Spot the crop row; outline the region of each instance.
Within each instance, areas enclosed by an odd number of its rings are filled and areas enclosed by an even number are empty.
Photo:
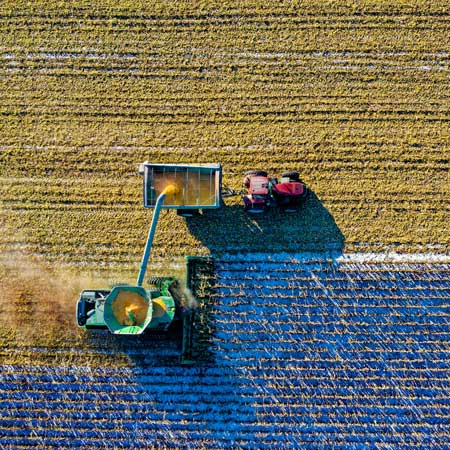
[[[105,365],[87,365],[83,366],[69,365],[21,365],[2,364],[1,381],[26,385],[27,380],[33,379],[37,383],[63,383],[68,384],[77,383],[106,385],[105,389],[114,390],[114,386],[121,386],[125,384],[140,386],[146,385],[151,386],[157,378],[169,384],[179,379],[179,383],[197,385],[201,377],[205,378],[202,385],[219,384],[221,379],[238,380],[258,379],[257,385],[269,379],[274,381],[279,379],[292,380],[329,380],[329,371],[318,361],[305,361],[303,365],[287,367],[281,372],[275,367],[266,367],[264,371],[238,372],[233,368],[216,365],[196,365],[189,367],[174,365],[167,366],[160,364],[150,368],[142,365],[132,365],[121,367],[113,367]],[[412,373],[406,364],[404,368],[397,368],[392,373],[392,379],[410,381],[415,379],[422,380],[446,380],[446,374],[445,369],[417,369]],[[334,369],[341,380],[359,380],[364,379],[369,382],[383,378],[387,372],[375,368],[367,367],[356,368],[340,366]],[[110,383],[112,379],[116,380],[114,384]]]
[[[193,390],[190,383],[180,384],[160,383],[157,388],[163,391],[169,389],[167,393],[167,401],[188,402],[195,398],[200,402],[205,402],[204,397],[214,396],[215,402],[226,403],[237,389],[241,397],[254,401],[273,396],[286,400],[297,399],[306,399],[313,402],[316,398],[325,401],[335,398],[345,398],[351,391],[356,400],[360,397],[366,399],[370,398],[381,399],[396,397],[400,386],[404,399],[422,400],[439,399],[444,403],[448,400],[443,393],[449,388],[449,383],[442,380],[435,381],[429,386],[424,384],[417,387],[418,381],[408,383],[403,380],[386,384],[386,380],[382,380],[382,384],[372,383],[364,383],[364,390],[359,392],[361,381],[357,380],[353,382],[341,381],[333,385],[327,380],[310,382],[263,379],[260,384],[265,383],[265,390],[255,394],[255,386],[258,386],[253,379],[243,379],[242,382],[248,381],[246,385],[236,383],[225,386],[218,384],[202,384],[201,388]],[[89,393],[86,393],[86,385],[67,385],[63,383],[44,385],[33,382],[32,390],[25,395],[30,399],[40,399],[44,397],[49,401],[54,401],[60,399],[59,389],[64,391],[64,398],[68,401],[82,400],[86,402],[93,401],[99,402],[110,401],[112,395],[117,402],[138,401],[149,401],[145,394],[138,393],[134,387],[114,386],[111,390],[107,386],[94,384],[89,386]],[[25,385],[12,383],[4,383],[0,400],[4,401],[12,398],[16,398]],[[277,405],[267,406],[268,410],[277,409]],[[149,390],[156,384],[152,384],[145,387]],[[194,391],[188,394],[188,389]]]
[[[361,1],[354,5],[310,2],[300,5],[265,5],[258,1],[240,4],[184,5],[118,3],[87,8],[80,1],[70,11],[51,2],[45,5],[5,2],[0,11],[0,89],[4,94],[2,105],[0,169],[5,229],[0,246],[9,252],[20,249],[77,265],[106,263],[127,266],[137,259],[146,229],[144,214],[140,212],[141,186],[135,174],[136,163],[146,160],[162,162],[222,162],[226,184],[240,189],[242,174],[258,165],[276,174],[291,168],[298,169],[319,200],[308,204],[296,226],[293,219],[272,218],[263,230],[274,229],[264,240],[241,214],[235,212],[240,199],[229,200],[230,209],[192,227],[169,214],[161,219],[154,255],[205,253],[228,250],[262,251],[261,242],[270,243],[269,251],[342,247],[344,235],[348,249],[380,250],[386,245],[409,251],[427,250],[448,251],[449,243],[446,228],[448,212],[448,114],[446,108],[448,86],[447,11],[444,1],[426,5],[422,0],[394,6]],[[48,219],[58,213],[57,222]]]
[[[438,148],[444,150],[448,147],[445,140],[446,122],[427,122],[419,117],[416,122],[424,125],[420,128],[412,127],[413,118],[390,118],[390,122],[369,119],[352,123],[351,116],[346,121],[334,120],[334,114],[324,112],[320,121],[310,117],[305,120],[283,122],[283,116],[274,121],[269,117],[263,122],[244,116],[238,120],[220,123],[203,115],[197,118],[197,127],[193,128],[192,123],[156,123],[143,134],[144,121],[131,117],[93,115],[89,117],[66,116],[64,127],[56,116],[46,117],[44,108],[43,121],[37,121],[37,117],[28,117],[25,110],[22,115],[16,114],[6,116],[1,129],[2,145],[13,145],[18,151],[24,144],[30,149],[57,145],[53,156],[67,153],[66,146],[83,156],[83,149],[91,149],[94,144],[103,149],[103,153],[93,156],[115,160],[120,157],[131,158],[152,152],[164,161],[178,155],[192,156],[203,159],[229,151],[235,146],[234,152],[246,157],[248,152],[259,152],[263,158],[272,164],[279,163],[273,153],[264,150],[282,151],[290,148],[294,158],[317,153],[329,153],[345,144],[349,152],[354,151],[358,156],[370,159],[378,153],[387,151],[392,154],[392,146],[405,150],[410,143],[410,150],[419,155],[426,161],[428,157],[426,149]],[[63,169],[68,176],[74,168],[71,164]],[[361,149],[373,149],[368,155],[361,154]],[[221,105],[222,99],[211,99],[211,103]],[[21,150],[31,156],[36,152]],[[106,96],[107,92],[100,92],[99,96]],[[45,150],[40,156],[47,158]],[[95,161],[86,160],[88,166]],[[325,89],[319,84],[316,89]],[[350,82],[347,89],[353,89]],[[201,89],[200,85],[192,89]],[[188,138],[188,132],[194,133]],[[202,151],[208,151],[203,157]],[[413,84],[409,89],[415,89]],[[426,89],[429,95],[434,95]],[[124,174],[124,168],[119,174]],[[110,98],[115,98],[113,93]]]
[[[289,51],[300,46],[307,49],[329,51],[342,48],[339,39],[344,40],[349,51],[369,51],[374,48],[386,49],[387,51],[400,50],[410,46],[425,51],[431,48],[444,48],[446,26],[448,19],[448,14],[426,16],[426,11],[407,17],[401,15],[385,14],[363,16],[352,14],[318,16],[313,20],[294,14],[272,15],[270,8],[255,17],[244,14],[223,20],[213,14],[199,20],[185,19],[159,21],[147,10],[148,17],[140,20],[136,17],[115,17],[113,8],[109,15],[96,18],[94,13],[81,17],[66,17],[53,13],[51,17],[22,18],[2,17],[3,30],[15,26],[14,33],[6,34],[5,44],[9,47],[34,45],[41,49],[55,48],[72,50],[76,43],[83,42],[90,48],[113,46],[116,52],[135,52],[142,48],[159,49],[165,44],[170,43],[172,48],[183,48],[189,38],[194,49],[206,44],[211,49],[229,50],[238,48],[244,51],[255,47],[264,52]],[[417,40],[411,40],[411,36],[416,36]],[[99,41],[98,34],[104,38]],[[176,35],[179,40],[172,40]]]
[[[71,17],[75,15],[98,15],[102,17],[109,17],[107,12],[121,14],[127,18],[127,13],[134,17],[148,16],[149,12],[153,12],[152,18],[172,20],[183,18],[188,18],[192,20],[203,20],[211,14],[235,19],[238,12],[244,16],[255,17],[269,11],[276,16],[291,16],[303,11],[306,16],[321,14],[334,16],[343,12],[350,14],[354,13],[354,8],[358,5],[360,12],[372,16],[384,15],[389,16],[403,15],[407,16],[425,15],[436,16],[445,15],[447,3],[443,0],[438,0],[431,5],[425,0],[412,0],[407,3],[398,3],[387,9],[388,2],[383,0],[376,4],[365,0],[360,0],[352,4],[337,4],[331,0],[325,0],[319,3],[313,2],[306,2],[302,4],[292,4],[285,0],[268,7],[267,3],[253,0],[243,0],[238,8],[232,0],[204,2],[196,5],[182,3],[168,4],[157,2],[151,8],[142,6],[147,3],[143,1],[122,0],[112,3],[107,3],[97,0],[93,0],[91,5],[87,6],[82,2],[74,2],[73,6],[62,5],[56,0],[38,0],[31,4],[25,0],[19,0],[15,2],[9,0],[4,3],[2,11],[5,16],[26,16],[35,11],[37,16],[44,17],[48,14],[57,13],[65,17]],[[17,5],[24,9],[16,9],[12,7]]]
[[[362,416],[364,422],[378,417],[384,423],[399,421],[406,424],[410,421],[416,424],[421,420],[425,423],[441,422],[449,416],[449,403],[444,399],[435,398],[431,407],[429,398],[414,399],[414,415],[411,419],[411,405],[408,398],[395,400],[379,397],[352,398],[348,396],[332,397],[328,396],[308,398],[307,396],[295,398],[286,396],[277,396],[278,403],[269,400],[274,397],[260,395],[259,397],[245,396],[236,398],[232,396],[210,397],[199,395],[198,405],[193,405],[197,392],[191,391],[176,398],[172,397],[166,405],[153,401],[152,397],[140,395],[130,396],[125,401],[105,393],[95,396],[91,395],[84,397],[74,395],[69,398],[50,394],[47,401],[44,393],[13,399],[13,393],[7,401],[1,401],[4,411],[1,416],[9,421],[13,418],[22,419],[27,417],[39,419],[52,416],[56,419],[71,420],[100,420],[106,416],[116,418],[120,421],[128,420],[127,412],[139,421],[144,415],[149,423],[162,418],[171,419],[186,419],[204,416],[205,420],[217,415],[217,419],[229,420],[231,416],[239,415],[248,420],[255,416],[266,416],[267,423],[275,418],[270,414],[282,414],[289,410],[292,419],[296,416],[308,418],[326,417],[332,418],[341,423],[352,423],[356,415]],[[291,401],[287,407],[286,400]]]
[[[175,446],[252,447],[257,440],[264,449],[282,444],[289,448],[331,442],[353,448],[364,445],[445,448],[450,442],[446,426],[450,414],[449,383],[448,379],[450,326],[447,306],[436,292],[445,290],[426,276],[429,271],[436,280],[448,278],[450,264],[379,263],[292,261],[292,257],[250,255],[247,262],[239,256],[227,255],[215,263],[207,314],[203,321],[210,329],[209,344],[213,361],[205,365],[182,368],[164,356],[172,351],[161,342],[148,349],[143,341],[115,344],[112,339],[91,341],[91,347],[129,356],[130,366],[122,368],[107,367],[100,362],[89,367],[2,365],[0,373],[0,428],[2,445],[67,445],[87,447],[106,440],[113,446],[119,446],[133,438]],[[369,279],[373,289],[368,289],[364,303],[350,294],[343,304],[332,285],[338,275],[341,289],[345,287],[345,274],[348,291],[358,279]],[[385,284],[390,272],[393,279],[403,287],[401,303],[385,295],[383,308],[374,308],[369,301],[377,302],[376,279],[381,278],[382,290],[396,292],[396,283]],[[290,276],[296,277],[292,297],[271,298],[265,293]],[[317,286],[311,284],[311,276],[317,274],[323,296],[315,297]],[[257,273],[260,287],[252,286],[247,276]],[[422,287],[428,294],[422,297],[415,295]]]
[[[77,155],[87,168],[94,167],[99,158],[118,166],[118,161],[137,163],[133,159],[151,154],[164,162],[180,156],[197,158],[203,161],[230,153],[231,161],[239,155],[244,158],[256,154],[271,167],[278,167],[287,161],[276,160],[275,153],[290,151],[293,162],[300,162],[300,158],[313,157],[317,153],[330,157],[334,149],[344,148],[350,154],[356,153],[358,159],[370,159],[376,155],[388,152],[388,158],[392,158],[398,146],[400,156],[407,149],[426,161],[428,157],[427,150],[434,152],[442,150],[443,160],[448,146],[446,139],[446,122],[423,123],[423,128],[412,127],[410,122],[392,119],[390,123],[370,120],[358,123],[334,121],[331,114],[326,122],[313,120],[295,123],[278,121],[265,124],[241,122],[222,124],[200,118],[195,128],[190,124],[157,124],[143,132],[143,123],[119,117],[112,122],[110,116],[102,120],[101,116],[86,119],[73,117],[62,126],[60,122],[46,120],[41,122],[24,116],[11,116],[4,120],[1,128],[2,144],[31,158],[39,155],[46,162],[50,159],[47,150],[53,150],[53,157],[70,156],[67,167],[61,167],[59,172],[68,177],[77,170],[72,161]],[[123,167],[116,173],[121,176],[131,174],[131,167]],[[93,161],[84,158],[86,151],[93,151]],[[367,171],[367,177],[378,178],[371,171]],[[42,176],[42,172],[38,171],[27,175]],[[34,164],[43,164],[35,159]],[[319,85],[316,89],[325,89]],[[412,190],[414,184],[407,187]],[[348,90],[352,88],[349,82]]]
[[[412,115],[416,114],[415,120],[428,121],[427,125],[432,126],[431,119],[441,117],[444,121],[447,117],[445,106],[446,99],[441,90],[446,87],[446,80],[436,76],[433,84],[416,76],[403,86],[399,76],[377,81],[373,89],[380,89],[372,94],[363,91],[364,80],[356,78],[356,71],[353,80],[339,80],[339,74],[331,72],[323,80],[315,79],[308,73],[303,74],[302,81],[290,80],[291,88],[261,75],[257,78],[270,84],[272,90],[254,88],[255,80],[244,78],[210,90],[206,88],[201,96],[195,93],[202,84],[192,82],[185,88],[193,91],[193,96],[188,98],[178,91],[174,81],[167,81],[170,91],[145,94],[145,90],[165,83],[145,80],[150,74],[140,74],[142,79],[136,87],[125,80],[114,83],[96,70],[91,75],[93,85],[88,95],[85,90],[91,80],[78,77],[73,80],[73,91],[62,98],[61,85],[48,73],[32,85],[26,76],[9,74],[0,78],[0,86],[5,89],[13,83],[5,94],[1,113],[14,125],[13,121],[40,115],[47,124],[50,118],[58,119],[58,114],[71,121],[104,123],[121,119],[130,125],[159,120],[166,128],[172,123],[181,128],[184,121],[189,124],[196,117],[204,122],[232,125],[235,121],[243,126],[252,120],[256,122],[264,121],[273,128],[273,122],[295,122],[294,115],[299,123],[303,123],[307,132],[317,121],[316,126],[322,123],[325,113],[337,125],[343,125],[350,120],[365,119],[369,132],[371,122],[383,123],[388,116],[397,121],[400,127],[405,122],[413,120]],[[416,85],[421,85],[430,97],[428,100],[412,95],[410,91]],[[320,95],[304,94],[304,89],[325,90]],[[239,94],[228,92],[234,84],[239,84]],[[146,136],[138,136],[140,143]],[[72,71],[66,77],[75,76]],[[45,87],[52,90],[46,94]],[[108,93],[105,84],[112,90]],[[336,85],[330,87],[333,79]]]
[[[318,144],[314,151],[304,151],[303,162],[306,168],[314,170],[314,165],[320,165],[323,170],[330,170],[339,165],[342,170],[362,170],[365,164],[369,168],[378,166],[392,170],[394,179],[386,180],[386,187],[390,190],[380,192],[380,201],[396,192],[389,192],[395,187],[400,188],[399,193],[409,194],[408,198],[398,199],[416,201],[425,193],[432,194],[434,181],[430,180],[432,184],[423,186],[424,192],[419,192],[412,186],[398,186],[399,173],[394,173],[409,164],[412,171],[419,168],[437,172],[448,161],[439,144],[427,146],[429,154],[425,155],[423,149],[412,142],[396,145],[392,143],[370,144],[357,140],[356,142],[336,143],[332,155],[324,143]],[[138,166],[136,158],[144,156],[146,151],[158,153],[166,153],[166,157],[177,157],[197,153],[192,147],[180,148],[140,146],[122,146],[102,148],[97,146],[78,147],[66,146],[59,148],[54,146],[18,145],[13,144],[2,147],[4,162],[12,164],[11,168],[19,171],[20,167],[26,168],[30,161],[23,161],[22,166],[11,158],[18,153],[31,160],[39,156],[43,159],[36,162],[36,171],[31,178],[42,179],[42,170],[46,165],[48,170],[57,170],[58,163],[65,161],[70,163],[69,167],[60,167],[56,174],[67,173],[64,185],[66,189],[76,182],[69,170],[71,164],[85,162],[78,170],[83,170],[85,176],[93,178],[93,182],[106,188],[110,184],[126,183],[123,179],[112,179],[101,180],[90,174],[95,167],[96,161],[102,159],[113,168],[117,168],[119,175],[131,175],[132,168]],[[257,145],[247,148],[230,146],[226,148],[204,148],[206,161],[209,158],[225,157],[228,151],[232,162],[242,151],[244,160],[265,152],[264,146]],[[294,151],[293,157],[299,157],[294,144],[290,143],[285,146],[279,144],[271,146],[270,150],[284,158]],[[344,195],[344,199],[350,200],[354,192],[363,187],[357,184]],[[61,188],[61,177],[56,180],[54,176],[49,179],[52,184],[49,188]],[[25,185],[18,185],[20,180],[11,177],[10,182],[25,190]],[[135,193],[136,180],[131,178],[127,182],[134,188],[129,190]],[[378,187],[383,180],[373,179],[374,187]],[[227,177],[237,172],[235,170],[226,172]],[[93,159],[90,161],[85,159],[89,153]],[[342,180],[342,184],[349,185],[349,180]],[[127,165],[120,170],[120,163]],[[374,147],[379,147],[376,153]],[[308,147],[312,144],[305,142]],[[56,158],[52,163],[51,157]],[[98,170],[105,171],[105,167]],[[373,151],[367,154],[368,149]]]
[[[252,384],[259,385],[265,383],[272,387],[279,383],[286,386],[290,384],[297,387],[326,386],[329,381],[329,372],[317,365],[310,367],[285,368],[282,372],[275,368],[267,368],[263,371],[236,372],[235,369],[216,366],[202,366],[200,370],[182,368],[176,365],[166,366],[161,365],[148,368],[139,367],[129,372],[130,367],[120,368],[110,368],[105,376],[105,366],[97,367],[88,375],[81,371],[69,373],[66,367],[54,366],[45,366],[45,373],[42,366],[10,366],[2,365],[2,373],[0,377],[4,387],[13,390],[19,390],[26,386],[30,389],[29,380],[33,380],[33,387],[37,391],[47,390],[54,391],[60,386],[73,393],[83,391],[87,385],[95,392],[129,392],[139,392],[143,389],[149,392],[155,384],[162,386],[176,385],[173,389],[178,392],[183,389],[192,389],[195,384],[197,391],[205,392],[209,385],[213,388],[219,386],[222,380],[227,379],[227,386],[223,389],[233,389],[251,380]],[[429,373],[422,369],[418,369],[414,372],[404,369],[390,369],[391,379],[413,388],[418,381],[436,382],[436,386],[444,386],[449,382],[444,370],[430,369]],[[354,386],[364,380],[368,386],[377,387],[380,381],[385,381],[386,372],[371,370],[367,366],[362,374],[359,370],[340,368],[336,368],[342,383]],[[204,378],[201,384],[197,386],[200,377]],[[77,365],[73,369],[80,369]],[[155,383],[159,376],[160,381]],[[110,383],[113,378],[115,383]]]

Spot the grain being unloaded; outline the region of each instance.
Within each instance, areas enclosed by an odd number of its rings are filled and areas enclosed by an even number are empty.
[[[214,203],[216,180],[216,173],[203,173],[199,172],[194,174],[190,174],[187,178],[186,182],[185,203],[188,205],[209,205]]]
[[[204,173],[199,172],[195,173],[188,173],[182,174],[174,172],[168,172],[160,173],[156,172],[153,174],[154,180],[153,182],[157,196],[164,191],[166,194],[165,205],[194,206],[209,205],[214,203],[216,182],[216,174]]]
[[[165,203],[173,205],[179,205],[183,204],[183,179],[179,177],[177,179],[176,174],[160,174],[156,173],[154,182],[155,188],[157,195],[164,192],[166,195]]]
[[[112,309],[115,317],[120,325],[127,326],[138,326],[143,324],[147,316],[148,308],[148,304],[142,296],[136,293],[128,291],[121,291],[112,303]]]

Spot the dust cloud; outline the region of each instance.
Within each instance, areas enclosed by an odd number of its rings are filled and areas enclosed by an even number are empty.
[[[172,296],[177,299],[182,309],[187,310],[192,310],[198,308],[198,303],[191,291],[186,287],[179,281],[175,280],[170,286],[169,290]]]
[[[71,271],[58,268],[52,268],[35,258],[18,254],[14,255],[0,255],[0,328],[11,329],[16,333],[31,335],[47,333],[51,330],[60,329],[65,333],[76,332],[75,317],[75,304],[81,290],[99,285],[99,280],[91,276],[84,276]]]

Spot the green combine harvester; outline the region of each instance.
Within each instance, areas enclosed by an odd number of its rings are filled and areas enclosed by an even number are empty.
[[[136,285],[121,285],[108,289],[87,289],[82,291],[77,302],[76,317],[77,325],[87,330],[107,330],[116,335],[139,335],[147,331],[167,331],[171,327],[179,325],[182,329],[182,361],[186,362],[192,354],[195,309],[185,298],[185,293],[194,292],[195,266],[199,258],[187,257],[187,268],[186,287],[180,285],[179,281],[173,277],[154,277],[149,279],[147,288],[142,287],[160,211],[164,208],[174,208],[181,215],[194,215],[201,209],[219,208],[221,204],[221,165],[194,166],[190,165],[167,165],[143,163],[140,171],[144,176],[144,207],[154,208],[153,217],[140,267]]]

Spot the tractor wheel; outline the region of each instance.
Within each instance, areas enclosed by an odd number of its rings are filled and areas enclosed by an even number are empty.
[[[306,201],[310,195],[310,191],[308,187],[304,185],[304,194],[302,198]]]
[[[291,180],[289,181],[298,182],[300,181],[299,175],[299,172],[295,171],[286,171],[288,172],[284,172],[282,175],[283,178],[288,178]]]

